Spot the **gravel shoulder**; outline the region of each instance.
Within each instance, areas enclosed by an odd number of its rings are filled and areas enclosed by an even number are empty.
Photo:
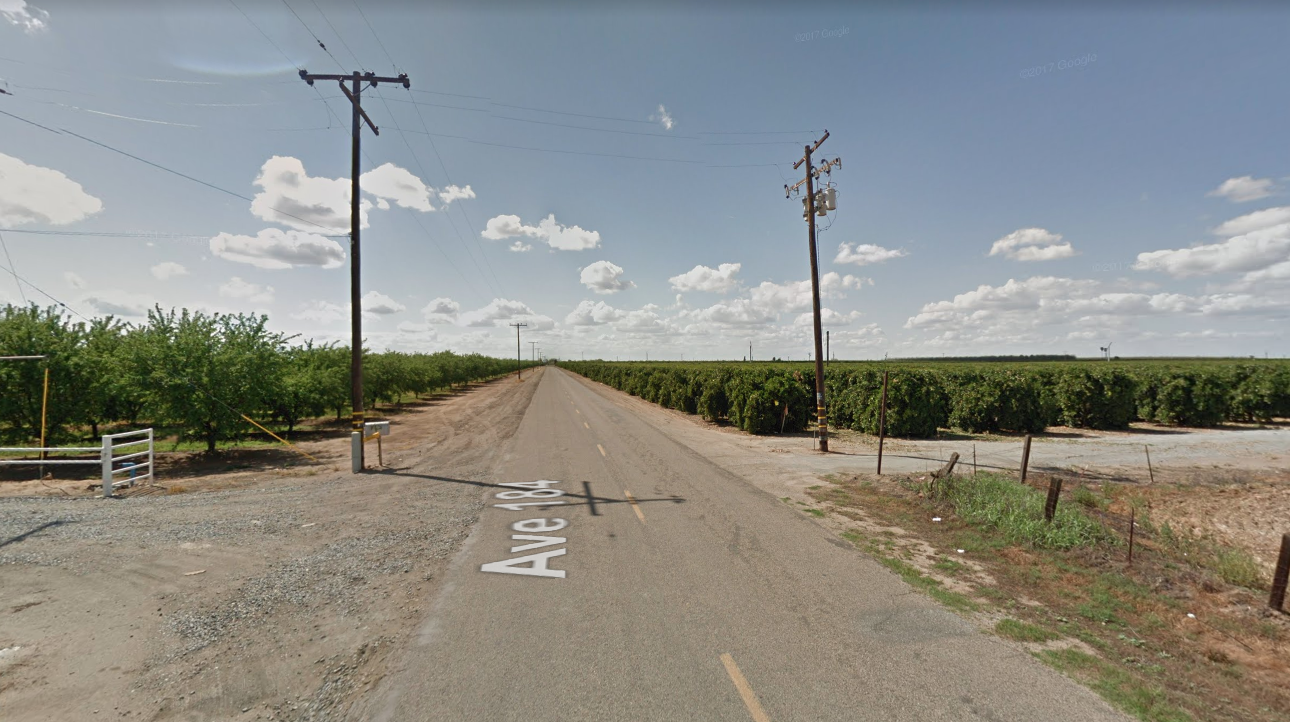
[[[353,701],[383,676],[388,655],[422,616],[424,600],[432,597],[447,564],[480,516],[484,490],[469,482],[486,479],[504,442],[512,436],[537,385],[504,378],[426,404],[399,417],[384,450],[387,469],[355,477],[342,469],[344,441],[317,442],[321,464],[164,481],[151,493],[110,500],[57,496],[0,498],[0,706],[6,720],[131,719],[341,719]]]

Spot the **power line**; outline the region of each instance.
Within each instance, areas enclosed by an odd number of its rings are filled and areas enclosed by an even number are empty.
[[[358,11],[364,22],[367,26],[383,52],[386,56],[395,72],[399,72],[399,69],[393,60],[385,46],[376,32],[359,4],[356,0],[350,0]]]
[[[319,14],[331,29],[347,52],[350,54],[357,66],[366,71],[366,69],[346,43],[341,35],[315,0],[310,0]]]
[[[653,125],[653,121],[600,116],[551,110],[493,102],[491,103],[497,106],[517,109],[578,117],[611,121],[635,123]]]
[[[483,100],[491,100],[491,98],[482,96],[446,92],[444,91],[435,91],[420,89],[409,89],[413,93],[417,93],[433,95],[442,95],[454,97],[459,97]]]
[[[343,70],[343,66],[341,64],[316,34],[312,30],[286,0],[282,0],[283,3],[301,25],[313,38],[316,42],[333,61],[337,66]]]
[[[286,59],[289,64],[299,69],[299,63],[291,59],[264,31],[260,26],[253,21],[247,13],[240,8],[234,0],[228,0],[251,25]]]
[[[598,128],[558,123],[531,119],[517,118],[506,116],[501,116],[493,114],[492,117],[503,120],[522,122],[598,132],[613,133],[676,139],[695,140],[696,136],[675,135],[663,133],[655,133],[617,129]]]
[[[33,229],[0,228],[0,233],[15,233],[37,235],[82,237],[129,238],[185,239],[209,239],[212,235],[208,233],[198,234],[144,231],[68,231]],[[325,238],[347,238],[348,234],[315,234]]]
[[[2,233],[0,235],[0,247],[2,247],[20,295],[25,306],[27,303],[27,299],[22,288],[22,284],[19,280],[16,270],[16,266],[13,262]]]

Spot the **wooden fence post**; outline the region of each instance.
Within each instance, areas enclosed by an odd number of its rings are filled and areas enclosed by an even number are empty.
[[[1047,498],[1045,506],[1045,520],[1051,524],[1054,517],[1060,492],[1062,487],[1062,480],[1058,477],[1053,477],[1050,481]]]
[[[1021,484],[1025,484],[1027,479],[1028,465],[1030,454],[1032,437],[1028,433],[1024,438],[1023,452],[1022,457],[1020,475]]]
[[[882,466],[883,448],[885,440],[885,417],[887,394],[888,376],[888,372],[884,370],[880,409],[880,415],[879,442],[877,462],[877,474],[881,476],[882,470]]]
[[[1282,536],[1279,555],[1272,586],[1269,602],[1270,607],[1277,610],[1284,610],[1284,603],[1287,590],[1287,584],[1290,577],[1290,532]]]

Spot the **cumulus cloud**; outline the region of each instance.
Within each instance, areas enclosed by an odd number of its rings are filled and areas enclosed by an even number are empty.
[[[513,252],[527,252],[532,249],[532,245],[519,240],[517,240],[507,249]]]
[[[776,314],[750,299],[742,298],[719,302],[706,308],[684,311],[680,312],[679,317],[693,321],[738,326],[756,325],[770,323],[777,318]]]
[[[119,290],[108,289],[82,297],[82,302],[101,314],[132,318],[138,318],[145,317],[154,304],[154,300],[148,296]]]
[[[575,326],[588,326],[608,324],[623,319],[626,313],[610,306],[602,301],[582,300],[574,310],[567,315],[565,323]]]
[[[435,210],[430,201],[431,191],[420,178],[405,169],[388,162],[360,175],[360,186],[362,191],[373,195],[383,200],[392,201],[401,207],[427,212]],[[349,200],[348,189],[346,189],[345,201]]]
[[[869,265],[883,262],[908,255],[903,249],[888,249],[881,246],[870,244],[858,244],[853,247],[848,243],[841,243],[833,263],[840,264]]]
[[[13,25],[22,28],[25,33],[32,35],[48,29],[49,12],[27,4],[25,0],[0,0],[0,15]]]
[[[546,330],[554,327],[554,321],[546,316],[537,314],[527,305],[521,302],[507,299],[496,298],[482,308],[460,314],[460,323],[467,327],[484,327],[497,326],[504,327],[510,323],[529,323],[528,330]]]
[[[428,323],[437,324],[449,324],[455,321],[460,310],[460,304],[447,297],[439,297],[434,299],[421,309],[421,313]]]
[[[273,301],[274,295],[274,289],[270,286],[263,286],[245,281],[238,277],[232,277],[229,281],[219,287],[219,295],[225,297],[256,303],[268,303]]]
[[[635,282],[623,280],[624,269],[611,262],[602,260],[591,264],[581,270],[580,282],[589,289],[598,294],[610,294],[635,287]]]
[[[1134,266],[1136,270],[1160,271],[1178,278],[1206,275],[1225,272],[1250,272],[1256,275],[1290,259],[1290,221],[1279,225],[1262,228],[1215,243],[1180,249],[1163,250],[1140,253]]]
[[[63,277],[68,286],[74,289],[83,289],[87,286],[85,280],[79,275],[71,271],[65,271]]]
[[[348,304],[342,305],[320,300],[315,300],[306,303],[298,312],[291,314],[292,318],[320,323],[330,323],[350,318]]]
[[[324,229],[333,233],[347,232],[350,227],[350,180],[309,176],[300,160],[293,157],[273,156],[263,164],[254,184],[262,189],[254,198],[251,205],[252,213],[259,218],[301,230],[317,233]],[[364,200],[360,203],[360,228],[368,228],[367,213],[371,206],[370,201]]]
[[[738,287],[738,281],[735,277],[741,268],[741,263],[723,263],[716,269],[701,265],[697,265],[691,270],[673,277],[669,279],[672,289],[680,292],[699,291],[718,293],[724,294]]]
[[[1235,178],[1231,178],[1223,182],[1219,187],[1207,194],[1211,196],[1222,197],[1237,203],[1261,199],[1270,196],[1274,189],[1272,180],[1267,178],[1261,179],[1255,179],[1250,175]]]
[[[521,236],[539,239],[555,250],[585,250],[598,247],[600,243],[600,234],[595,231],[588,231],[578,226],[564,226],[556,221],[554,214],[549,215],[535,226],[523,224],[519,216],[504,214],[487,220],[485,231],[480,232],[482,237],[493,240],[501,240]],[[518,248],[513,245],[511,250],[527,250]]]
[[[0,224],[11,226],[32,223],[63,225],[79,221],[102,210],[103,206],[101,200],[85,192],[82,186],[59,171],[26,163],[18,158],[0,153]]]
[[[1226,222],[1214,229],[1214,234],[1220,236],[1229,236],[1242,235],[1277,226],[1290,222],[1290,206],[1284,206],[1265,209],[1241,216]]]
[[[905,329],[938,334],[924,344],[955,348],[997,348],[1015,345],[1050,348],[1059,341],[1101,339],[1110,335],[1138,334],[1142,318],[1180,317],[1184,318],[1233,317],[1276,319],[1290,317],[1290,297],[1280,294],[1225,293],[1193,296],[1187,294],[1127,292],[1094,281],[1043,276],[1019,280],[1012,279],[1000,286],[984,285],[948,300],[925,304],[919,313],[905,321]]]
[[[315,266],[328,269],[340,267],[346,258],[345,250],[335,240],[318,235],[294,230],[286,231],[270,227],[259,232],[255,237],[222,233],[210,240],[209,247],[214,255],[230,261],[249,264],[263,269],[287,269],[297,266]]]
[[[183,265],[175,262],[167,261],[155,265],[150,268],[151,274],[159,280],[168,280],[172,278],[189,274],[188,271]]]
[[[674,126],[674,120],[672,116],[666,109],[664,105],[660,104],[656,113],[649,116],[649,121],[659,122],[665,129],[670,131]]]
[[[463,188],[454,185],[450,185],[443,188],[439,191],[438,195],[442,203],[446,205],[456,200],[465,199],[475,199],[476,195],[472,188],[468,185]]]
[[[1070,242],[1062,242],[1062,235],[1053,233],[1041,228],[1024,228],[1013,232],[994,242],[990,251],[989,256],[1002,255],[1012,260],[1023,261],[1044,261],[1071,257],[1075,254]]]
[[[389,315],[405,311],[407,307],[390,297],[375,291],[370,291],[362,297],[361,302],[362,310],[366,313],[381,315]]]
[[[750,290],[751,303],[772,316],[782,312],[794,313],[810,310],[812,306],[812,290],[810,280],[777,284],[767,281]],[[844,296],[846,290],[857,290],[868,284],[872,284],[872,280],[848,274],[844,276],[836,272],[829,272],[820,277],[820,294],[822,298],[839,298]]]
[[[822,326],[836,327],[849,325],[859,319],[863,314],[857,310],[845,313],[840,313],[829,308],[821,308],[821,322]],[[794,325],[812,327],[814,323],[813,313],[807,312],[799,315],[794,321]]]
[[[658,334],[668,332],[668,327],[664,320],[657,312],[658,306],[650,304],[638,310],[627,312],[614,326],[616,330],[629,334]]]

